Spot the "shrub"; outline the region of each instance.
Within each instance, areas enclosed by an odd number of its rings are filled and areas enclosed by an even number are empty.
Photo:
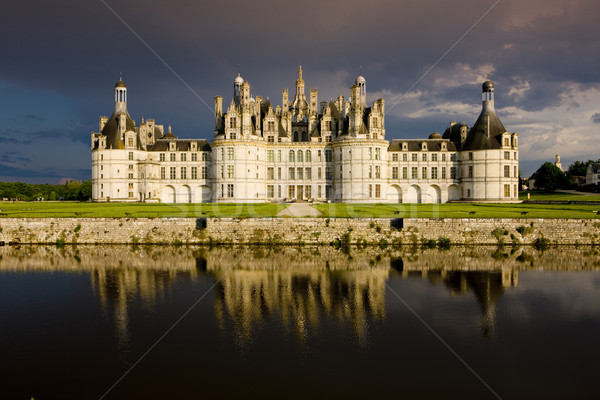
[[[440,237],[437,244],[439,248],[444,249],[449,249],[451,244],[451,240],[449,238],[445,237]]]
[[[421,238],[421,242],[423,247],[427,247],[432,248],[436,247],[436,241],[433,239],[431,239]]]
[[[76,233],[80,231],[79,230],[81,229],[81,224],[78,224],[74,229],[73,231]]]
[[[542,237],[537,237],[533,243],[533,245],[536,249],[540,250],[548,248],[550,244],[550,240],[546,238]]]

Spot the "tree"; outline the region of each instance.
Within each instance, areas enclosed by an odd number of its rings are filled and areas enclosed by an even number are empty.
[[[586,162],[582,161],[574,161],[569,167],[567,171],[567,174],[572,177],[575,176],[584,176],[586,175],[588,166],[591,161]]]
[[[567,177],[557,166],[550,162],[546,162],[531,176],[535,181],[535,186],[542,189],[547,192],[552,192],[558,189],[569,188],[569,180]]]

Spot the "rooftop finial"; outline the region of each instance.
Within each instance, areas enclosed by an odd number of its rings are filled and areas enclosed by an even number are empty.
[[[302,80],[302,67],[303,66],[299,65],[298,76],[298,80]]]
[[[171,126],[169,123],[168,129],[168,133],[171,133]]]

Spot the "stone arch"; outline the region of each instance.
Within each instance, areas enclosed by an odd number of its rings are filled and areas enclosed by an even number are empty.
[[[195,189],[195,193],[194,202],[199,203],[204,203],[211,202],[212,198],[212,191],[210,187],[211,186],[204,185],[203,186],[199,186]]]
[[[404,199],[404,202],[409,203],[421,203],[421,188],[417,185],[412,185],[408,187],[408,189],[406,195]]]
[[[174,187],[170,185],[166,185],[168,186],[163,187],[161,197],[162,202],[165,203],[176,203],[176,192]]]
[[[177,202],[182,203],[191,203],[192,201],[192,195],[190,186],[186,185],[184,185],[180,188],[180,192],[177,198]]]
[[[441,190],[439,186],[435,185],[431,185],[428,189],[429,201],[431,203],[441,203]]]
[[[454,200],[460,200],[461,196],[460,192],[460,188],[456,185],[450,185],[448,188],[448,199],[449,201]]]
[[[402,190],[400,186],[398,185],[392,185],[388,188],[387,197],[388,201],[393,202],[402,203]]]

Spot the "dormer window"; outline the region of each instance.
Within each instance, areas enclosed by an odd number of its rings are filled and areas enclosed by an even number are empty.
[[[230,124],[229,128],[236,128],[236,118],[234,117],[232,118],[230,118]]]
[[[446,143],[442,143],[441,145],[441,149],[442,151],[446,151],[447,150],[447,146]]]
[[[421,150],[423,151],[427,151],[427,144],[426,142],[422,142],[421,146]]]
[[[174,142],[169,142],[169,150],[171,151],[175,151],[176,149],[176,143]]]
[[[408,146],[406,142],[403,142],[402,145],[402,149],[403,151],[407,151],[408,150]]]
[[[191,149],[192,151],[196,151],[197,147],[197,143],[193,142],[191,144]]]

